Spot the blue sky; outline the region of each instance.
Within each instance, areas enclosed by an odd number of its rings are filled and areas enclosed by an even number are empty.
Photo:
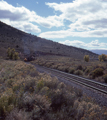
[[[107,0],[94,0],[94,4],[92,0],[53,0],[4,0],[0,0],[0,19],[1,21],[10,25],[26,32],[29,33],[36,35],[40,37],[48,39],[64,44],[78,47],[86,49],[107,49]]]

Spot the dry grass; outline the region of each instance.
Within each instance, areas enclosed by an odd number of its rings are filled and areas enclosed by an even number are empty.
[[[54,78],[46,74],[42,73],[38,73],[33,65],[27,64],[21,61],[12,61],[0,60],[0,115],[1,119],[10,120],[72,120],[86,120],[87,118],[90,120],[107,120],[107,109],[101,107],[92,101],[92,99],[87,97],[84,97],[81,90],[75,89],[71,87],[66,86],[64,83],[58,81],[58,79],[54,77]]]

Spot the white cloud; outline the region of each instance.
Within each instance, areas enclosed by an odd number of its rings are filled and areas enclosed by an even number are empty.
[[[0,19],[4,22],[10,25],[12,25],[12,26],[24,31],[29,32],[33,32],[37,33],[41,32],[41,31],[37,25],[35,25],[32,23],[30,23],[34,21],[31,20],[34,15],[35,15],[37,14],[33,11],[31,11],[24,7],[19,5],[18,3],[17,6],[18,7],[15,7],[11,5],[4,1],[0,1]]]
[[[69,32],[65,30],[60,30],[62,31],[54,31],[44,32],[39,35],[39,37],[48,38],[64,38],[68,36],[70,36],[70,32]]]
[[[50,31],[44,32],[39,35],[40,37],[49,38],[64,38],[69,36],[78,37],[107,37],[107,14],[106,16],[107,10],[107,0],[74,0],[73,2],[65,3],[48,3],[50,2],[44,3],[51,8],[53,8],[53,11],[55,11],[55,15],[46,17],[39,16],[35,11],[31,11],[23,6],[17,4],[17,7],[13,6],[5,1],[3,0],[1,0],[0,3],[0,18],[2,22],[8,21],[9,24],[28,32],[33,32],[34,34],[34,30],[37,33],[41,32],[40,28],[36,25],[38,24],[49,29]],[[63,30],[55,31],[51,31],[50,29],[50,28],[54,27],[61,27],[62,29]],[[68,21],[69,21],[68,24],[70,25],[66,26],[63,24]]]
[[[106,48],[107,47],[107,43],[99,42],[99,40],[95,40],[90,42],[91,43],[87,43],[77,40],[69,41],[71,40],[66,40],[64,41],[60,41],[59,43],[71,46],[74,46],[82,48],[87,48],[91,49],[95,48],[99,49],[97,48]]]
[[[4,22],[10,25],[15,27],[16,28],[26,32],[33,33],[31,32],[35,33],[33,32],[38,33],[40,33],[42,31],[38,28],[39,27],[27,21],[22,22],[24,21],[14,21],[14,22],[7,19],[2,19],[3,21]]]
[[[59,3],[61,4],[55,3],[44,3],[47,5],[51,8],[53,8],[56,12],[59,11],[62,13],[59,15],[61,20],[67,20],[71,22],[67,31],[64,31],[67,33],[68,30],[68,35],[63,36],[64,37],[69,36],[69,32],[71,32],[70,36],[74,36],[87,37],[107,37],[106,33],[107,31],[107,14],[106,16],[107,10],[107,1],[105,0],[74,0],[73,2],[69,3]],[[43,33],[40,35],[48,36],[49,31],[45,33]],[[55,31],[51,31],[49,32],[54,34],[53,35],[55,34]],[[57,31],[58,32],[60,36],[61,31]],[[57,37],[56,35],[55,39]],[[60,37],[62,38],[62,36]]]
[[[38,15],[37,14],[36,12],[32,11],[31,11],[23,6],[22,6],[17,3],[17,7],[12,6],[12,5],[7,3],[7,2],[2,0],[1,2],[0,0],[0,17],[1,21],[6,22],[4,21],[8,21],[9,24],[15,26],[13,27],[21,28],[19,29],[29,32],[33,32],[34,34],[34,32],[38,33],[41,32],[40,28],[36,25],[32,23],[36,23],[44,27],[48,28],[55,27],[53,26],[58,27],[63,26],[63,21],[62,23],[59,17],[55,15],[55,16],[42,17]]]
[[[64,26],[63,23],[64,22],[60,19],[61,18],[55,15],[53,16],[48,16],[47,18],[39,17],[41,16],[35,17],[34,21],[43,26],[43,27],[50,28],[55,27],[53,26],[58,27]]]
[[[71,46],[82,47],[86,47],[87,45],[87,44],[81,41],[77,40],[72,41],[68,40],[66,40],[62,42],[60,41],[59,43]]]
[[[42,31],[38,28],[38,26],[33,25],[35,24],[24,22],[26,23],[21,23],[21,24],[17,26],[17,28],[22,30],[26,32],[31,32],[29,33],[34,32],[38,33]],[[16,24],[15,23],[15,25],[16,25]]]
[[[88,30],[80,32],[76,31],[73,31],[70,29],[66,30],[54,31],[44,32],[39,34],[40,37],[46,38],[50,39],[48,38],[58,38],[73,37],[107,37],[107,29],[99,30]]]

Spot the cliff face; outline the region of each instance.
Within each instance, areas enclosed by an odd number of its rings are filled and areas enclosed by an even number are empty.
[[[0,56],[5,55],[6,49],[9,47],[17,49],[15,50],[25,55],[30,55],[34,54],[33,55],[39,54],[43,55],[41,54],[53,54],[65,56],[70,56],[74,58],[78,58],[83,59],[83,56],[86,55],[90,55],[90,57],[94,58],[98,57],[98,55],[91,52],[87,50],[74,47],[70,46],[63,45],[56,42],[52,42],[54,41],[44,39],[30,34],[24,32],[16,29],[12,27],[1,22],[0,23]]]

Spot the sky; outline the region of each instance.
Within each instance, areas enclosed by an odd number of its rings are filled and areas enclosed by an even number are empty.
[[[86,49],[90,50],[93,49],[107,49],[107,0],[53,0],[4,0],[0,0],[0,21],[1,21],[21,30],[31,34],[36,35],[39,37],[48,39],[59,43]]]

